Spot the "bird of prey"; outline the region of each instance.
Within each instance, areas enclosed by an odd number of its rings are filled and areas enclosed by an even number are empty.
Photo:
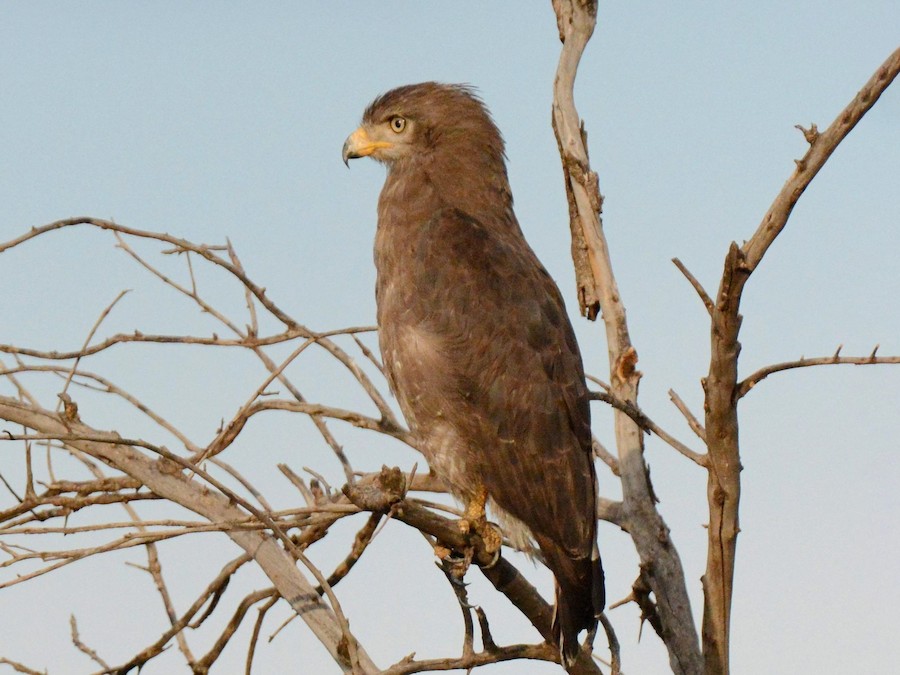
[[[484,521],[485,500],[514,545],[539,555],[556,577],[556,597],[553,630],[564,664],[571,664],[579,653],[578,632],[595,627],[605,601],[603,573],[596,541],[596,494],[588,396],[581,358],[560,292],[524,238],[513,211],[513,200],[506,172],[504,142],[486,107],[468,86],[429,82],[399,87],[376,98],[364,112],[361,126],[345,140],[342,159],[370,156],[387,166],[387,177],[379,199],[375,246],[377,312],[380,346],[389,383],[431,469],[467,507],[466,519]]]

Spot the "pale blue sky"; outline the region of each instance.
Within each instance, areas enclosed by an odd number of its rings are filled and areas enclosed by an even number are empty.
[[[560,46],[550,2],[360,3],[3,3],[0,18],[0,241],[60,218],[86,214],[215,245],[229,236],[252,277],[284,308],[315,330],[374,323],[372,241],[383,170],[372,161],[342,166],[339,149],[373,96],[399,84],[432,79],[476,85],[506,137],[511,181],[522,228],[575,310],[565,203],[550,115],[551,85]],[[712,293],[729,241],[748,238],[806,146],[796,123],[827,125],[897,45],[900,9],[894,1],[854,3],[601,3],[599,24],[579,72],[576,96],[605,200],[604,220],[642,371],[641,403],[656,422],[698,447],[665,393],[674,387],[699,415],[708,348],[707,314],[669,259],[679,256]],[[898,662],[897,585],[900,369],[843,367],[777,374],[750,393],[741,406],[744,484],[733,624],[734,673],[888,673]],[[845,354],[900,354],[898,231],[900,215],[900,92],[895,85],[851,134],[807,192],[745,294],[742,373],[775,361],[829,354],[841,343]],[[111,236],[81,228],[52,235],[0,256],[0,342],[48,348],[76,349],[102,309],[124,288],[132,289],[101,330],[210,334],[214,325],[115,250]],[[143,559],[137,551],[80,565],[0,594],[0,655],[57,673],[88,673],[92,665],[68,642],[68,615],[76,612],[86,641],[116,663],[158,638],[165,620],[149,579],[122,563]],[[422,657],[457,654],[462,631],[455,602],[421,538],[399,524],[389,524],[338,592],[357,635],[383,668],[414,650]],[[264,372],[247,355],[191,348],[118,348],[83,365],[121,383],[203,443],[264,379]],[[298,416],[272,416],[250,426],[228,457],[281,506],[299,499],[275,469],[276,462],[313,466],[339,484],[341,468]],[[704,473],[652,438],[646,451],[660,505],[685,564],[695,615],[700,615],[706,514]],[[220,536],[161,548],[181,608],[236,550]],[[257,655],[258,672],[337,673],[337,669],[297,621]],[[611,611],[629,675],[667,672],[665,650],[648,626],[639,644],[634,606]],[[345,407],[364,404],[333,365],[311,354],[292,374],[309,398]],[[334,423],[337,435],[359,469],[420,461],[412,452]],[[634,551],[624,535],[605,525],[600,534],[611,600],[626,596],[636,573]],[[537,636],[472,573],[472,600],[486,605],[499,642],[531,641]],[[83,416],[91,424],[170,443],[140,419],[123,422],[122,407],[84,395]],[[588,371],[604,376],[602,327],[574,318]],[[205,271],[199,281],[205,294],[239,317],[244,299],[237,286]],[[359,521],[335,529],[316,559],[327,569],[345,554]],[[0,471],[11,480],[21,475],[20,447],[0,446]],[[218,673],[242,672],[245,637],[229,649]],[[545,663],[485,668],[484,673],[552,673]],[[610,416],[596,405],[594,432],[612,446]],[[174,648],[144,673],[168,673],[180,662]],[[57,384],[27,380],[51,407]],[[601,469],[601,493],[617,497],[614,479]],[[181,261],[153,260],[184,279]],[[238,581],[248,590],[266,584],[249,573]],[[549,593],[550,577],[536,573],[535,580]],[[203,654],[209,634],[191,642]],[[262,630],[268,636],[285,612]]]

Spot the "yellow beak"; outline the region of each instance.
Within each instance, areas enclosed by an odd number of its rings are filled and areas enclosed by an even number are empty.
[[[345,165],[349,166],[349,159],[362,157],[370,155],[379,149],[391,147],[392,143],[384,141],[372,140],[369,136],[365,127],[361,126],[348,137],[343,145],[342,156]]]

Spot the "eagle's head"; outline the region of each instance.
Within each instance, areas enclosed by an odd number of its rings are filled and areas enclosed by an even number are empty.
[[[399,87],[376,98],[365,110],[361,126],[349,136],[344,144],[342,155],[345,163],[354,158],[369,156],[385,164],[390,168],[399,163],[420,161],[451,153],[457,156],[489,156],[502,165],[504,158],[504,144],[500,133],[483,103],[468,85],[427,82]]]

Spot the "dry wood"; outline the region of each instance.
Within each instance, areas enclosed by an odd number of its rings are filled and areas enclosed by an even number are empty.
[[[27,406],[7,397],[0,397],[0,418],[55,436],[67,436],[74,432],[83,437],[97,440],[68,440],[68,444],[127,474],[159,495],[203,516],[212,522],[230,522],[244,517],[246,512],[234,505],[233,495],[225,496],[177,471],[166,470],[157,462],[149,459],[130,444],[124,444],[117,434],[100,432],[80,424],[70,423],[68,427],[52,412]],[[348,635],[332,608],[325,604],[309,582],[300,573],[288,552],[279,546],[271,535],[258,531],[230,530],[228,536],[254,558],[271,580],[281,596],[288,601],[345,671],[350,672],[352,668],[347,652],[347,643],[356,640]],[[360,672],[374,673],[378,670],[361,647],[356,648]]]
[[[753,236],[741,246],[732,243],[725,260],[724,269],[711,316],[711,358],[709,372],[704,382],[706,397],[706,433],[710,466],[707,493],[710,512],[707,565],[703,580],[705,602],[702,632],[706,673],[713,675],[729,673],[730,624],[736,545],[739,528],[740,477],[741,466],[737,404],[741,394],[738,379],[739,334],[742,317],[739,310],[744,287],[766,252],[786,225],[793,208],[806,188],[841,142],[900,72],[900,49],[896,49],[828,128],[824,132],[804,133],[811,145],[773,202]]]
[[[584,131],[574,104],[574,81],[579,61],[596,23],[597,1],[553,0],[560,37],[563,43],[554,87],[553,110],[554,125],[561,154],[573,233],[578,233],[587,250],[593,285],[605,325],[609,360],[611,394],[619,401],[636,406],[640,373],[635,367],[637,355],[630,339],[623,303],[616,283],[600,217],[601,201],[596,174],[590,169]],[[639,425],[626,413],[619,409],[615,411],[615,432],[622,486],[625,519],[656,598],[662,635],[668,649],[671,667],[675,673],[694,674],[702,672],[702,660],[680,558],[669,537],[668,528],[657,510],[643,454],[643,433]]]

